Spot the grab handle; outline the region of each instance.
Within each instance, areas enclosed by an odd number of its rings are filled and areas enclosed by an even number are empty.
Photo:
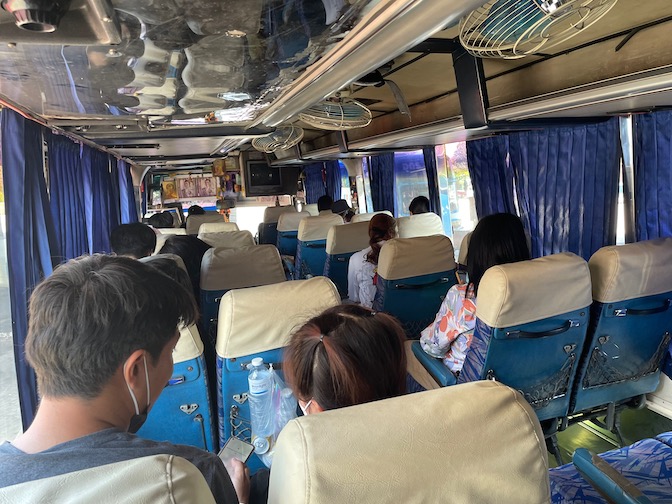
[[[420,289],[436,285],[448,283],[451,280],[447,278],[440,278],[431,282],[418,284],[395,284],[395,289],[404,289],[411,290]]]
[[[556,335],[561,334],[567,331],[573,326],[577,326],[580,324],[575,323],[568,319],[562,326],[557,328],[545,331],[538,332],[524,331],[516,330],[518,331],[507,331],[506,335],[510,338],[516,338],[520,339],[527,338],[540,338],[552,336]]]
[[[663,302],[661,306],[655,308],[645,309],[629,309],[625,310],[625,315],[633,315],[637,316],[642,315],[648,315],[660,313],[667,311],[670,307],[672,303],[672,300],[668,299]]]

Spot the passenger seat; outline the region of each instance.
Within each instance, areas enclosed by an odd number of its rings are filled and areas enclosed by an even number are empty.
[[[201,224],[206,223],[215,223],[224,222],[224,216],[216,212],[211,212],[211,211],[201,215],[191,215],[187,216],[186,225],[186,231],[188,235],[197,235],[199,231]]]
[[[326,243],[326,254],[327,256],[324,268],[324,275],[330,278],[336,285],[342,298],[346,298],[348,294],[348,272],[349,260],[352,254],[368,247],[369,243],[368,222],[364,221],[356,223],[351,223],[343,226],[339,225],[332,226],[328,231]]]
[[[294,278],[302,279],[323,274],[324,267],[326,260],[326,240],[329,229],[333,226],[338,225],[343,225],[343,220],[338,214],[326,214],[314,217],[308,217],[300,221],[297,236],[297,246],[294,267]]]
[[[213,247],[235,249],[253,246],[255,245],[254,239],[250,231],[244,230],[242,231],[234,231],[205,233],[199,233],[198,238]]]
[[[429,212],[427,213],[413,215],[405,217],[399,217],[397,220],[398,238],[411,238],[423,236],[441,235],[445,234],[441,218],[435,213]]]
[[[380,211],[368,213],[355,214],[350,222],[351,223],[367,222],[371,220],[375,214],[385,214],[393,217],[392,213],[386,210],[382,210],[384,211]]]
[[[294,205],[288,206],[279,206],[267,207],[264,212],[263,222],[259,224],[258,233],[258,240],[259,244],[271,244],[275,245],[277,241],[277,227],[280,216],[285,213],[297,213]]]

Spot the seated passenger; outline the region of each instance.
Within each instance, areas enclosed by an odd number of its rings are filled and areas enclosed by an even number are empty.
[[[111,249],[116,255],[129,257],[137,259],[151,255],[156,247],[156,233],[148,226],[141,223],[131,223],[118,226],[111,232],[110,239]]]
[[[404,395],[406,388],[406,360],[403,344],[405,337],[403,329],[393,317],[384,313],[377,313],[356,305],[338,305],[313,318],[293,334],[284,354],[283,370],[304,414],[308,414]]]
[[[34,290],[30,303],[30,319],[26,345],[26,357],[36,374],[41,401],[33,423],[13,441],[0,445],[0,487],[7,486],[156,454],[169,454],[185,458],[201,471],[218,503],[248,502],[249,482],[243,463],[232,461],[226,468],[217,456],[193,447],[146,440],[133,435],[140,427],[173,372],[172,352],[178,340],[178,324],[193,324],[199,315],[192,295],[176,282],[149,265],[127,258],[102,255],[74,259],[59,267]]]
[[[433,357],[441,358],[450,371],[457,374],[461,371],[467,351],[471,343],[475,324],[476,300],[480,281],[486,270],[492,266],[531,259],[522,223],[517,216],[506,213],[488,215],[481,219],[473,232],[469,243],[467,271],[469,284],[457,284],[451,287],[444,299],[433,323],[423,330],[420,337],[420,342],[424,351]]]
[[[416,215],[430,212],[430,206],[429,199],[424,196],[419,196],[414,198],[411,202],[409,206],[409,211],[410,215]]]
[[[395,218],[385,214],[376,214],[369,222],[369,228],[370,246],[362,251],[354,253],[350,258],[348,268],[348,297],[352,302],[359,303],[371,309],[376,292],[377,266],[381,247],[388,240],[396,236],[395,223]]]
[[[197,205],[192,205],[188,210],[188,216],[193,215],[205,215],[205,211],[201,206]]]
[[[158,254],[174,254],[181,257],[187,269],[192,285],[194,296],[198,301],[200,298],[200,275],[202,259],[205,253],[211,246],[194,236],[184,235],[175,235],[168,238]]]
[[[348,204],[346,200],[341,199],[334,202],[331,209],[333,213],[340,215],[345,223],[349,223],[354,215],[352,208]]]
[[[174,226],[174,222],[172,214],[170,212],[164,211],[164,212],[153,214],[147,221],[149,225],[156,229],[173,228]]]
[[[333,204],[333,199],[327,195],[323,195],[317,200],[318,211],[320,215],[324,215],[326,213],[331,213],[331,209]]]

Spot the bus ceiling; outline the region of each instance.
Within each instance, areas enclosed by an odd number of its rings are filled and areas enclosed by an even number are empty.
[[[30,114],[50,126],[91,141],[137,164],[193,166],[242,150],[262,145],[272,162],[282,165],[319,159],[355,157],[378,151],[477,138],[502,131],[543,127],[558,122],[575,122],[661,107],[672,103],[672,54],[666,49],[672,5],[668,0],[637,2],[626,0],[489,0],[354,0],[305,0],[301,2],[249,0],[243,4],[232,0],[158,0],[149,3],[132,0],[4,0],[0,16],[0,99],[3,104]],[[355,112],[335,126],[319,115],[335,105]],[[502,25],[510,26],[505,37],[496,30]],[[558,35],[565,26],[573,26],[573,33]],[[534,10],[534,24],[525,20],[530,9]],[[29,13],[46,8],[35,20]],[[542,35],[531,36],[535,25]]]

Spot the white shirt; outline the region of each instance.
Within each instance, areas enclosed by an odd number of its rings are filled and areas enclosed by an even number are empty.
[[[371,250],[371,246],[365,249],[355,253],[349,258],[348,272],[348,297],[352,302],[359,303],[360,301],[359,290],[359,281],[358,279],[361,271],[364,267],[366,261],[365,257]]]

